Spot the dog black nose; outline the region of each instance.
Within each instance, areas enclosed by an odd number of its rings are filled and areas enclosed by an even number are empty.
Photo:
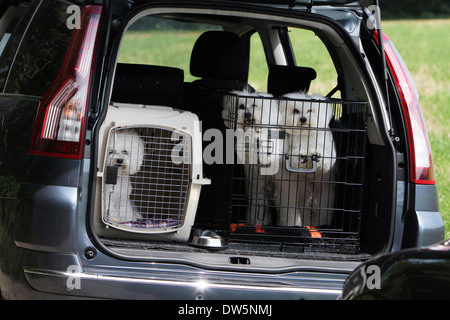
[[[116,158],[116,162],[118,165],[122,165],[124,160],[122,158],[118,158],[117,160]]]
[[[301,123],[304,124],[307,122],[307,118],[305,117],[301,117],[300,120]]]
[[[245,112],[245,118],[248,119],[252,119],[253,116],[252,113],[247,112],[246,114]]]

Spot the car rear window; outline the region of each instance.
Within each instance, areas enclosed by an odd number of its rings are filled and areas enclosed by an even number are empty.
[[[28,24],[28,22],[36,8],[37,4],[31,5],[29,1],[23,2],[17,5],[13,5],[2,8],[4,11],[0,13],[1,14],[0,19],[0,92],[3,92],[7,77],[16,52]]]
[[[35,96],[43,96],[57,75],[63,61],[73,31],[67,27],[67,19],[71,16],[66,12],[69,4],[47,0],[43,0],[30,23],[30,17],[34,12],[34,3],[26,6],[26,2],[20,5],[24,7],[20,9],[28,8],[28,12],[20,20],[19,26],[9,34],[3,35],[3,50],[0,63],[0,87],[4,93],[21,94]]]
[[[222,28],[216,25],[191,22],[183,22],[152,16],[144,16],[138,20],[128,29],[123,38],[118,59],[118,62],[125,63],[167,66],[184,70],[185,81],[191,81],[197,79],[197,77],[192,76],[189,69],[192,49],[197,38],[206,31],[211,30],[222,30]]]

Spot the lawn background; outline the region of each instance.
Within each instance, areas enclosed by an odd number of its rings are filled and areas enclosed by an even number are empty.
[[[446,238],[450,238],[450,158],[448,154],[450,146],[450,37],[448,33],[450,29],[450,20],[409,20],[393,21],[389,20],[382,23],[383,30],[393,41],[409,69],[418,88],[422,108],[430,139],[434,162],[434,168],[438,187],[440,211],[446,226]],[[142,31],[129,31],[124,39],[119,58],[120,62],[170,65],[182,68],[185,72],[186,82],[194,79],[189,73],[189,60],[193,42],[202,31],[185,32],[176,36],[168,36],[166,31],[153,31],[151,36]],[[314,67],[319,75],[312,85],[311,91],[318,93],[326,94],[336,81],[336,76],[329,59],[323,46],[312,33],[305,31],[297,31],[293,30],[290,35],[294,43],[301,43],[301,65]],[[259,41],[256,37],[252,40],[251,61],[249,82],[258,90],[265,91],[267,74],[267,70]]]

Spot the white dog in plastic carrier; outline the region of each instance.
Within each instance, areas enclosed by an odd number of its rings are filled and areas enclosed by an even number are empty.
[[[308,96],[301,92],[286,94],[280,99],[279,114],[280,126],[285,126],[286,138],[284,148],[287,157],[283,163],[283,169],[279,171],[274,180],[274,191],[275,197],[278,201],[277,206],[279,208],[277,224],[281,226],[307,226],[330,225],[334,215],[328,210],[334,203],[335,193],[333,183],[333,170],[336,157],[336,152],[333,137],[329,125],[333,115],[332,105],[326,101],[325,97],[317,95]]]
[[[110,222],[119,223],[130,221],[135,221],[142,218],[137,207],[133,205],[130,196],[132,192],[132,186],[130,177],[139,172],[143,163],[145,151],[144,141],[135,129],[112,129],[108,145],[106,167],[110,177],[106,179],[105,186],[105,194],[107,218]]]
[[[254,224],[261,225],[269,225],[272,219],[269,208],[273,186],[273,176],[278,169],[281,158],[281,154],[277,154],[276,150],[279,149],[272,142],[271,135],[278,131],[278,100],[273,99],[273,95],[267,93],[244,91],[232,91],[230,96],[225,97],[224,102],[224,108],[222,114],[225,124],[229,128],[235,129],[237,162],[244,165],[244,172],[247,183],[246,185],[249,202],[247,213],[247,221]]]

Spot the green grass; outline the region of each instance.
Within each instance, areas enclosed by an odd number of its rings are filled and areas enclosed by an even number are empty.
[[[152,33],[140,31],[130,31],[125,36],[122,43],[118,60],[118,62],[173,66],[185,70],[185,81],[192,81],[196,77],[192,77],[189,72],[189,64],[192,48],[195,41],[203,31],[176,32],[168,31],[152,31]]]
[[[450,239],[450,158],[448,154],[450,147],[450,132],[447,128],[450,117],[450,60],[448,55],[450,51],[450,40],[448,33],[450,26],[450,20],[409,20],[383,22],[383,30],[392,39],[407,65],[417,85],[421,100],[421,106],[427,126],[433,154],[435,173],[438,187],[440,210],[447,229],[446,237]],[[163,31],[156,31],[149,34],[142,32],[129,32],[125,38],[121,50],[119,61],[123,62],[168,65],[181,68],[185,71],[185,81],[196,79],[189,74],[190,53],[195,39],[200,35],[201,31],[197,31],[169,34]],[[333,88],[336,82],[336,74],[323,45],[313,34],[307,31],[292,30],[290,34],[293,40],[298,65],[314,67],[318,74],[317,80],[312,83],[311,92],[326,94]],[[251,45],[251,58],[249,83],[258,90],[266,91],[266,81],[268,72],[261,44],[257,37],[253,37]]]

